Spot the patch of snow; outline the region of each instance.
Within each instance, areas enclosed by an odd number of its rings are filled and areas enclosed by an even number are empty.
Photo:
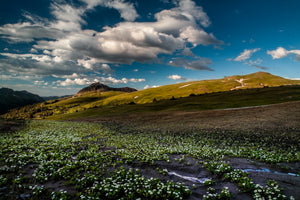
[[[245,85],[243,81],[247,80],[242,78],[241,79],[237,80],[239,79],[234,80],[240,83],[242,88],[243,87],[245,86]]]
[[[229,90],[233,90],[244,87],[246,84],[243,82],[248,79],[244,79],[242,78],[240,79],[236,79],[234,80],[241,84],[241,86],[237,86]]]
[[[179,88],[179,89],[182,88],[186,87],[192,84],[186,84],[188,85],[184,85],[180,87]]]

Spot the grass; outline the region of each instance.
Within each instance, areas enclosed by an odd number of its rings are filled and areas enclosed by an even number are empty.
[[[283,86],[279,87],[273,87],[249,89],[236,90],[225,92],[219,92],[199,95],[171,100],[162,100],[154,103],[142,104],[136,104],[130,105],[128,104],[116,106],[105,106],[86,110],[80,112],[53,116],[48,118],[58,120],[67,119],[82,118],[92,116],[102,116],[135,113],[143,113],[161,111],[193,111],[217,109],[233,108],[264,105],[300,100],[300,86]]]
[[[242,85],[236,80],[244,79],[244,87],[241,89],[252,88],[259,88],[265,86],[272,87],[284,85],[295,85],[300,84],[300,81],[290,80],[286,79],[266,73],[262,72],[241,76],[232,76],[221,79],[208,80],[188,82],[169,85],[161,86],[157,88],[152,88],[131,93],[113,96],[104,100],[103,102],[95,102],[92,106],[113,105],[118,105],[133,102],[138,103],[136,104],[152,103],[154,98],[157,100],[169,99],[173,97],[177,98],[190,96],[188,95],[193,94],[201,94],[219,92],[229,91],[237,88]]]

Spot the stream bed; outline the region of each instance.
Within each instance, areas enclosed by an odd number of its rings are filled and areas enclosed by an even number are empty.
[[[299,177],[300,175],[295,173],[289,173],[291,172],[286,173],[275,171],[271,171],[271,170],[266,168],[254,169],[248,168],[250,169],[240,169],[246,172],[258,172],[267,173],[271,173],[279,175],[283,175],[287,176],[286,175]]]
[[[209,178],[198,178],[191,176],[181,175],[175,172],[168,172],[168,175],[173,175],[181,178],[192,182],[199,183],[203,184],[205,181],[210,180]]]

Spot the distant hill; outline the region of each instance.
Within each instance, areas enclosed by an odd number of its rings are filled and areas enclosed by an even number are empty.
[[[230,104],[219,106],[223,104],[222,99],[222,95],[226,93],[229,100],[231,95],[235,95],[235,100],[242,99],[237,96],[242,95],[245,97],[250,98],[255,102],[255,98],[259,96],[259,105],[271,103],[300,100],[299,87],[288,87],[291,85],[300,85],[300,81],[287,79],[264,72],[258,72],[248,75],[230,76],[220,79],[207,80],[187,82],[163,86],[137,91],[131,88],[129,89],[112,88],[99,83],[93,84],[79,91],[76,95],[62,99],[52,100],[38,104],[25,107],[21,109],[12,111],[3,116],[5,118],[51,118],[55,119],[65,115],[69,115],[73,113],[78,113],[78,117],[82,111],[88,116],[88,112],[84,111],[95,109],[99,113],[105,110],[105,114],[120,113],[122,108],[117,106],[124,105],[130,105],[131,112],[139,108],[131,105],[139,105],[147,104],[152,108],[149,110],[163,110],[172,104],[172,111],[180,108],[177,105],[178,101],[173,101],[179,99],[186,98],[180,106],[181,110],[188,109],[203,109],[203,105],[212,100],[213,106],[206,107],[211,109],[218,108],[225,108],[228,106],[240,106],[255,105],[256,103],[248,104],[246,99],[241,102],[237,102],[232,105]],[[279,87],[279,89],[265,90],[245,90],[255,88],[268,88]],[[261,92],[267,92],[272,94],[261,95]],[[218,94],[218,98],[213,97],[211,94]],[[123,112],[128,112],[127,107]],[[206,95],[204,98],[198,95]],[[243,92],[233,92],[235,91],[245,91]],[[263,98],[269,98],[267,101]],[[197,101],[206,101],[201,103]],[[143,105],[140,109],[143,110]]]
[[[89,86],[84,88],[80,90],[77,94],[81,94],[83,93],[97,91],[101,92],[114,91],[129,92],[133,92],[137,91],[136,89],[128,87],[118,88],[109,87],[109,86],[102,84],[98,82],[96,83],[94,83]]]
[[[1,114],[5,113],[11,109],[37,103],[45,101],[44,100],[42,97],[41,97],[35,94],[30,93],[26,91],[15,91],[11,89],[7,88],[0,88],[0,114]]]

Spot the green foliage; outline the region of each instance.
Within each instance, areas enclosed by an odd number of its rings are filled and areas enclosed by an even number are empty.
[[[8,180],[7,178],[2,175],[0,175],[0,187],[4,186],[6,184]]]
[[[212,179],[208,179],[204,181],[204,185],[207,186],[211,186],[215,184],[215,180],[214,182]]]
[[[121,128],[113,124],[105,126],[100,124],[45,121],[29,121],[26,128],[15,133],[0,135],[0,186],[6,188],[3,194],[10,195],[2,198],[7,198],[21,194],[28,194],[34,199],[102,199],[181,199],[188,198],[192,191],[187,186],[167,180],[168,176],[168,169],[157,169],[157,177],[164,177],[164,180],[142,176],[143,166],[154,166],[158,162],[170,162],[170,155],[178,155],[182,163],[191,158],[201,161],[206,169],[217,175],[218,179],[210,179],[203,184],[209,186],[220,180],[224,180],[237,183],[241,190],[250,194],[255,198],[269,198],[273,198],[278,196],[282,199],[286,199],[277,183],[269,181],[265,187],[254,183],[247,173],[235,169],[223,160],[224,155],[236,157],[245,157],[272,163],[299,161],[299,143],[285,145],[275,139],[276,135],[265,136],[262,140],[251,134],[244,134],[240,132],[227,134],[217,129],[214,133],[203,131],[189,131],[178,133],[169,132],[150,129],[146,132],[136,128],[126,127]],[[224,188],[218,192],[208,188],[204,199],[228,199],[233,196],[228,189]],[[54,182],[61,182],[73,189],[74,193],[60,187],[52,188],[47,185]],[[131,163],[139,163],[135,169],[128,169]],[[30,169],[31,173],[26,173]]]
[[[81,195],[80,199],[92,199],[96,198],[111,199],[167,199],[183,199],[191,194],[190,190],[182,184],[176,184],[170,181],[163,183],[159,179],[153,178],[148,179],[136,173],[131,169],[127,170],[123,169],[114,172],[109,178],[104,179],[100,182],[95,182],[92,187],[88,188],[86,191],[87,194],[94,194],[89,196]]]
[[[244,177],[248,177],[249,173],[242,171],[244,170],[235,169],[234,170],[229,172],[224,175],[224,178],[233,182],[238,182],[238,183],[243,181]]]
[[[203,194],[203,200],[227,200],[231,199],[231,195],[229,189],[226,187],[224,187],[220,193],[216,193],[214,189],[212,188],[208,188],[207,192],[204,196]]]
[[[287,198],[286,196],[282,194],[283,189],[279,187],[278,183],[276,181],[272,180],[268,180],[267,185],[264,187],[258,184],[257,183],[254,187],[253,196],[254,199],[275,199],[275,198],[280,200],[284,199],[288,199]],[[289,198],[292,199],[293,199],[293,197]]]
[[[204,165],[208,170],[215,174],[220,175],[225,174],[223,173],[229,172],[233,169],[232,168],[228,163],[222,162],[211,161],[209,162],[205,162]]]

